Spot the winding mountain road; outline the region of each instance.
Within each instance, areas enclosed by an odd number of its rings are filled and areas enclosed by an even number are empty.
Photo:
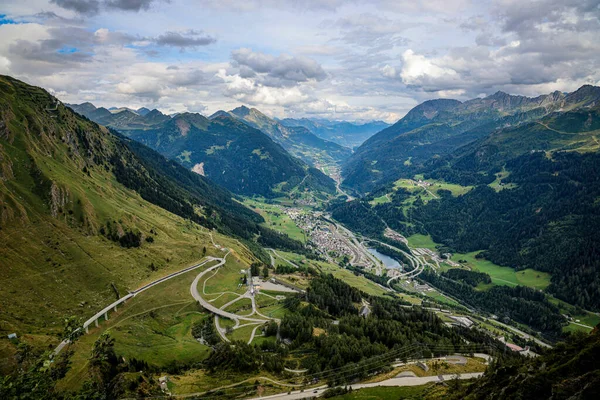
[[[190,292],[193,298],[199,302],[205,309],[216,315],[233,320],[239,325],[239,321],[245,321],[259,323],[267,322],[267,320],[252,318],[228,312],[216,307],[203,298],[198,291],[198,283],[203,276],[225,264],[227,255],[228,256],[230,252],[229,250],[226,255],[223,257],[219,263],[205,270],[198,274],[192,283],[190,288]]]
[[[225,258],[217,258],[209,256],[199,263],[167,275],[151,282],[133,291],[107,306],[86,321],[84,323],[82,327],[77,329],[83,329],[87,331],[89,326],[94,323],[97,323],[98,319],[104,316],[107,320],[109,310],[116,310],[118,306],[124,303],[129,299],[152,287],[175,277],[203,266],[209,262],[221,259],[222,263],[216,265],[223,265]],[[70,343],[69,339],[65,339],[56,347],[52,353],[53,356],[57,355],[66,345]]]

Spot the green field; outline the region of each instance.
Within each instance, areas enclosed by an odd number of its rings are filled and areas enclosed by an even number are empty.
[[[306,239],[304,232],[296,226],[292,219],[285,214],[279,206],[270,204],[263,203],[250,199],[245,199],[244,203],[249,207],[261,215],[262,215],[265,220],[265,226],[279,232],[285,233],[292,238],[304,243]]]
[[[109,321],[102,321],[97,329],[90,326],[90,333],[81,337],[72,347],[75,352],[72,358],[72,368],[60,385],[63,389],[73,389],[79,387],[87,373],[87,361],[93,345],[102,332],[108,332],[115,340],[115,350],[118,354],[143,360],[154,366],[161,368],[174,362],[189,363],[202,361],[208,354],[209,349],[194,339],[191,334],[192,324],[210,316],[203,312],[189,294],[190,286],[195,276],[202,270],[198,269],[176,277],[153,287],[132,298],[116,312],[109,312]]]
[[[577,331],[590,332],[594,327],[600,323],[600,316],[594,313],[579,309],[561,300],[549,295],[548,298],[550,302],[556,305],[560,308],[562,314],[566,314],[573,318],[569,325],[563,328],[563,331]],[[589,328],[580,325],[585,325],[593,328]]]
[[[273,318],[282,319],[288,311],[284,306],[283,304],[276,304],[274,305],[269,306],[261,308],[260,309],[260,313],[268,317]]]
[[[517,271],[509,267],[502,267],[495,264],[490,261],[483,259],[478,259],[474,256],[480,252],[477,251],[468,253],[457,253],[452,256],[452,260],[458,262],[462,260],[466,261],[466,264],[475,270],[486,273],[492,278],[492,283],[498,285],[503,285],[514,286],[521,285],[543,290],[550,284],[551,275],[547,273],[529,269]]]
[[[228,306],[228,307],[224,308],[225,311],[230,312],[235,314],[244,315],[249,314],[252,310],[252,303],[251,299],[247,298],[241,298]]]
[[[459,306],[460,304],[454,300],[442,294],[437,291],[427,291],[429,292],[424,292],[425,295],[435,300],[440,303],[455,306]]]
[[[432,185],[427,188],[431,191],[439,195],[438,190],[447,190],[451,192],[454,197],[459,196],[464,194],[470,191],[474,187],[470,186],[462,186],[457,184],[447,183],[442,181],[434,180],[428,180]]]
[[[234,330],[229,334],[227,336],[229,339],[233,341],[238,340],[246,342],[248,341],[250,337],[252,332],[257,325],[253,323],[253,325],[244,326]],[[257,328],[257,333],[259,333],[260,327],[258,330]]]
[[[496,191],[504,190],[505,189],[509,189],[517,187],[514,183],[506,183],[500,184],[503,179],[507,177],[510,173],[503,168],[501,172],[496,173],[496,179],[491,183],[487,185],[492,188]]]
[[[429,235],[416,234],[411,236],[407,237],[409,247],[414,248],[425,248],[433,250],[437,250],[436,249],[437,244],[433,241]]]
[[[372,205],[384,204],[390,202],[391,202],[391,198],[389,194],[387,194],[373,199],[370,203]]]
[[[456,184],[448,183],[438,180],[428,180],[424,181],[429,185],[423,187],[417,184],[416,180],[423,178],[415,175],[415,180],[407,179],[400,179],[394,182],[394,189],[403,188],[421,196],[425,202],[426,202],[439,196],[438,190],[447,190],[451,192],[453,196],[459,196],[465,194],[473,188],[472,186],[463,186]]]
[[[214,294],[219,294],[225,292],[234,292],[240,294],[244,294],[247,288],[243,285],[238,287],[242,280],[244,275],[240,271],[246,268],[244,265],[238,262],[232,257],[228,255],[226,264],[219,268],[216,273],[209,273],[198,282],[198,291],[203,294],[206,293],[207,295]]]
[[[456,262],[462,260],[467,262],[460,264],[470,267],[475,270],[489,274],[492,279],[492,283],[496,285],[505,285],[514,286],[521,285],[543,290],[549,286],[551,275],[545,272],[538,271],[531,269],[517,271],[512,268],[499,266],[486,259],[478,259],[474,256],[480,252],[478,251],[467,253],[457,253],[452,255],[452,260]],[[436,244],[429,235],[425,235],[415,234],[407,238],[410,247],[415,248],[427,248],[432,250],[436,250]],[[477,288],[483,290],[491,287],[489,285],[482,285]],[[442,270],[449,269],[445,265]]]

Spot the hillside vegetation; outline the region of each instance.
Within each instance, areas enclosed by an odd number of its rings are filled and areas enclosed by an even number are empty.
[[[498,93],[492,96],[462,103],[449,100],[430,101],[416,107],[395,125],[371,138],[358,153],[372,151],[380,157],[369,166],[358,170],[370,189],[377,181],[369,180],[367,176],[382,163],[391,163],[383,171],[397,181],[378,187],[362,201],[362,213],[354,209],[351,202],[335,210],[339,218],[368,226],[360,229],[376,234],[384,228],[383,222],[406,235],[429,234],[435,242],[442,244],[442,251],[457,253],[476,253],[498,265],[511,267],[519,271],[533,269],[552,274],[551,283],[546,290],[569,303],[595,310],[600,309],[600,243],[595,232],[600,225],[599,184],[600,87],[584,86],[575,92],[568,94],[557,93],[532,99]],[[395,152],[393,143],[414,143],[401,149],[411,159],[408,163],[396,158],[386,158],[384,152]],[[351,171],[356,160],[353,156],[347,167]],[[452,143],[442,153],[439,146]],[[379,218],[363,218],[367,214],[376,214]]]
[[[422,171],[426,165],[452,153],[462,147],[486,138],[502,128],[502,133],[495,135],[501,140],[507,137],[505,132],[514,128],[520,129],[521,124],[537,120],[554,112],[561,111],[581,110],[584,114],[587,107],[597,105],[600,98],[600,88],[587,85],[572,93],[566,94],[558,92],[531,98],[498,92],[493,95],[464,102],[449,99],[429,100],[412,109],[406,116],[390,127],[374,135],[358,148],[343,168],[344,185],[360,192],[367,192],[402,177],[409,177]],[[533,136],[534,149],[548,149],[559,132],[549,132],[533,135],[519,136],[520,143],[514,143],[514,149]],[[534,125],[526,125],[535,127],[538,131],[544,128]],[[593,125],[584,129],[593,131]],[[578,141],[569,136],[568,141]],[[553,143],[562,147],[565,143]],[[487,159],[487,154],[478,154]],[[506,149],[493,149],[502,152]],[[531,149],[529,145],[524,148]]]
[[[314,137],[312,142],[306,135],[294,133],[290,136],[275,135],[274,130],[279,124],[255,110],[262,117],[257,124],[254,119],[245,119],[235,113],[220,112],[209,119],[197,113],[183,113],[170,117],[154,110],[142,115],[129,110],[114,112],[85,103],[80,105],[69,105],[76,111],[98,123],[107,125],[126,136],[146,145],[195,172],[238,194],[277,197],[296,188],[331,194],[335,192],[334,182],[319,170],[292,156],[281,145],[308,162],[322,153],[326,162],[336,162],[349,155],[349,151],[336,144]],[[299,148],[301,153],[292,151]],[[306,158],[302,154],[311,155]]]
[[[597,367],[597,361],[600,354],[600,332],[597,328],[589,335],[581,334],[575,335],[540,357],[529,359],[525,361],[517,359],[497,361],[485,374],[482,379],[461,389],[456,388],[453,392],[448,393],[448,398],[473,400],[478,399],[580,399],[594,399],[600,395],[600,371]]]
[[[71,315],[87,317],[117,298],[147,282],[199,261],[210,248],[209,229],[238,238],[264,260],[269,258],[254,241],[258,237],[271,247],[296,248],[301,244],[259,225],[264,219],[231,198],[231,194],[203,177],[185,169],[144,146],[125,140],[106,129],[74,113],[46,92],[8,77],[0,77],[0,240],[3,244],[0,251],[2,281],[8,283],[0,289],[0,302],[3,312],[0,330],[5,334],[16,332],[20,335],[39,334],[43,336],[29,336],[29,341],[43,343],[57,341],[42,335],[60,332],[64,317]],[[3,352],[12,352],[2,342]]]

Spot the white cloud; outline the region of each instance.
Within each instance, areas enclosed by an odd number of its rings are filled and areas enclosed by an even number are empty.
[[[301,91],[299,87],[269,87],[256,82],[250,78],[244,78],[238,75],[231,75],[227,74],[226,70],[222,69],[216,75],[226,83],[225,94],[241,102],[256,105],[264,104],[270,106],[276,105],[279,106],[287,106],[301,102],[309,97]]]
[[[453,69],[437,65],[440,61],[433,59],[429,59],[422,55],[415,54],[413,50],[409,49],[402,54],[403,64],[400,76],[402,78],[403,82],[409,85],[414,85],[430,79],[450,78],[451,79],[457,76],[457,73]]]
[[[347,119],[398,118],[418,102],[435,97],[457,97],[463,99],[500,90],[532,96],[554,90],[573,90],[585,83],[600,82],[600,12],[598,0],[493,0],[487,3],[464,0],[438,0],[422,2],[403,0],[344,1],[250,0],[161,1],[139,0],[4,0],[2,7],[8,23],[0,24],[0,72],[55,90],[68,102],[88,101],[107,106],[155,106],[171,112],[188,110],[209,113],[247,103],[275,115],[317,115]]]

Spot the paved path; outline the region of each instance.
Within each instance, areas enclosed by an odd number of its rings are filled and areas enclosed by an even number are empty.
[[[484,373],[464,373],[466,374],[450,375],[452,374],[435,376],[419,377],[396,377],[381,382],[360,384],[348,385],[348,388],[355,390],[366,388],[377,387],[381,386],[385,387],[406,386],[418,386],[433,382],[440,382],[455,379],[453,378],[464,379],[480,378]],[[289,394],[287,393],[253,398],[250,400],[269,399],[296,400],[320,396],[329,388],[326,386],[321,386],[311,389],[307,389],[303,392],[299,391],[294,391]]]
[[[492,319],[485,317],[482,316],[483,319],[489,322],[492,322],[500,325],[516,333],[520,336],[525,339],[530,339],[537,343],[539,345],[543,347],[550,348],[552,348],[552,346],[520,330],[509,325],[503,323],[497,320]]]
[[[151,282],[131,292],[127,295],[112,303],[100,311],[83,323],[82,329],[86,329],[100,318],[103,316],[108,316],[108,312],[112,310],[116,310],[116,308],[127,300],[148,289],[158,284],[166,281],[175,277],[193,270],[205,265],[208,262],[217,260],[220,258],[211,257],[209,256],[199,263],[170,274]],[[65,339],[55,348],[52,354],[57,355],[69,343],[69,339]]]
[[[568,322],[571,324],[572,324],[587,328],[592,329],[594,329],[594,327],[587,325],[571,321]]]
[[[264,248],[269,252],[271,252],[276,256],[289,264],[294,267],[298,269],[300,268],[299,266],[292,262],[287,259],[278,253],[277,252],[275,249],[269,248]],[[275,261],[272,255],[270,254],[271,258],[271,262],[274,269],[275,267]]]
[[[268,321],[263,319],[259,319],[242,316],[225,311],[216,307],[203,298],[198,291],[198,283],[203,276],[225,264],[226,258],[229,254],[229,250],[226,255],[221,260],[219,263],[199,273],[192,283],[190,288],[190,292],[193,298],[199,302],[203,307],[214,314],[233,320],[239,325],[239,321],[245,321],[263,323]]]

